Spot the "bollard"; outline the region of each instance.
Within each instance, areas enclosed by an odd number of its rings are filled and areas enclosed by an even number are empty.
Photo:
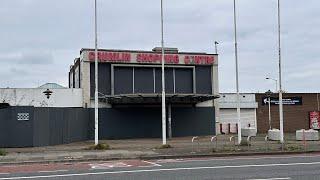
[[[198,136],[194,136],[196,137],[193,137],[191,143],[192,141],[192,153],[195,153],[194,148],[194,142],[197,138],[198,140]],[[199,147],[199,141],[198,143],[198,149]]]
[[[220,124],[220,132],[221,134],[225,134],[223,131],[223,124]]]
[[[235,136],[231,136],[229,139],[230,143],[231,142],[233,138],[234,151],[236,151],[236,145],[235,140]]]
[[[215,146],[215,148],[213,149],[217,150],[218,145],[218,141],[217,136],[213,136],[211,139],[211,144],[213,144],[214,139],[216,141]]]
[[[265,137],[265,143],[266,151],[268,151],[268,138],[269,138],[267,134]]]
[[[231,134],[231,125],[232,124],[228,123],[228,134]]]

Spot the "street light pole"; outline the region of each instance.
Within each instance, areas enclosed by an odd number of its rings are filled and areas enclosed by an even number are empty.
[[[95,5],[95,96],[94,100],[95,118],[95,145],[99,144],[98,143],[98,138],[99,140],[98,133],[98,49],[98,45],[97,38],[98,40],[97,33],[97,0],[94,1]]]
[[[234,0],[234,30],[235,48],[235,55],[236,73],[236,84],[237,102],[237,113],[238,131],[238,144],[241,144],[242,139],[241,130],[241,124],[240,107],[240,102],[239,85],[239,80],[238,63],[238,55],[237,38],[237,29],[236,12],[236,0]]]
[[[280,125],[280,141],[282,145],[282,149],[283,148],[284,142],[284,137],[283,116],[283,108],[282,91],[282,80],[281,63],[281,33],[280,10],[280,0],[278,0],[278,38],[279,62],[279,107]]]
[[[268,90],[266,93],[266,94],[268,98],[268,106],[269,120],[269,130],[271,130],[272,129],[271,124],[271,97],[272,93],[271,90]]]
[[[218,50],[217,45],[219,44],[216,40],[215,43],[215,54],[218,54]]]
[[[272,127],[271,126],[271,97],[268,97],[268,103],[269,113],[268,111],[269,115],[269,129],[270,131]]]
[[[275,89],[276,91],[274,92],[278,92],[278,80],[276,79],[271,78],[267,77],[266,79],[268,80],[272,80],[275,81]]]
[[[166,137],[166,106],[165,97],[166,95],[165,90],[165,80],[164,63],[165,60],[164,55],[165,55],[164,50],[164,35],[163,10],[163,0],[161,0],[161,40],[162,64],[162,99],[162,144],[165,145],[167,144]]]

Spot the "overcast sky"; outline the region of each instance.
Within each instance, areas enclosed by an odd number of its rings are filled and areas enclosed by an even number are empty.
[[[58,0],[54,1],[44,0],[2,0],[0,7],[0,87],[35,87],[47,82],[54,82],[67,86],[69,66],[73,63],[73,59],[79,56],[80,48],[94,48],[94,16],[94,0]],[[183,51],[214,52],[214,41],[219,41],[219,76],[221,92],[235,92],[235,75],[233,25],[233,0],[164,0],[165,5],[165,45],[169,47],[176,47]],[[275,90],[275,82],[264,79],[268,76],[278,79],[277,32],[277,0],[238,0],[238,25],[240,88],[241,92],[264,92],[269,89]],[[295,0],[282,0],[282,23],[283,85],[285,90],[289,92],[319,92],[320,85],[318,81],[320,74],[319,44],[320,36],[320,2],[316,0],[299,1]],[[104,48],[119,49],[150,50],[156,46],[160,46],[160,0],[98,0],[99,32],[99,47]]]

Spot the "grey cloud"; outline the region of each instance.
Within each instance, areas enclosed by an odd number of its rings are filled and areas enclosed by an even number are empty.
[[[18,63],[22,64],[39,65],[49,65],[54,63],[53,57],[51,53],[39,52],[35,52],[37,53],[26,53],[22,54],[22,58],[18,60]]]
[[[14,74],[18,76],[30,76],[31,74],[31,72],[26,70],[26,69],[14,67],[11,67],[10,69],[10,73]]]
[[[67,74],[69,66],[78,55],[81,47],[93,47],[93,1],[81,0],[55,1],[27,0],[4,0],[0,7],[0,20],[1,24],[0,33],[0,74],[8,79],[0,79],[0,86],[34,86],[41,82],[57,82],[67,85]],[[219,75],[221,92],[234,92],[234,71],[233,18],[233,1],[221,0],[190,0],[186,1],[176,0],[166,0],[165,5],[165,45],[178,47],[182,51],[199,51],[214,52],[213,41],[219,41]],[[276,1],[264,0],[242,0],[237,2],[240,79],[240,89],[244,92],[262,92],[273,87],[273,83],[265,80],[266,74],[277,78],[277,26]],[[320,22],[319,2],[315,0],[302,1],[282,0],[282,42],[284,87],[290,92],[303,90],[318,91],[320,87],[313,77],[319,75],[318,71],[320,64],[316,63],[318,59],[318,45]],[[149,50],[153,47],[160,45],[160,0],[116,0],[106,1],[100,0],[98,4],[99,38],[99,47],[103,48]],[[18,71],[25,71],[26,77],[18,75]],[[29,68],[31,64],[42,68]]]
[[[40,52],[30,52],[12,53],[0,53],[0,63],[9,63],[19,65],[49,65],[54,63],[53,57],[51,53],[49,53],[38,51]]]

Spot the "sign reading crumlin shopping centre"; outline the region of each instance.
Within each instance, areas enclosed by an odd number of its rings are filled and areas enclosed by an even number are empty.
[[[100,51],[99,50],[98,55],[99,62],[105,62],[128,63],[141,63],[160,64],[162,60],[162,56],[161,53],[139,52],[130,52],[108,51]],[[166,64],[184,64],[189,65],[187,64],[194,65],[210,65],[217,64],[214,55],[198,54],[184,54],[180,53],[178,54],[165,54],[164,58]],[[89,51],[87,57],[89,61],[94,61],[95,59],[95,52],[93,51]]]

